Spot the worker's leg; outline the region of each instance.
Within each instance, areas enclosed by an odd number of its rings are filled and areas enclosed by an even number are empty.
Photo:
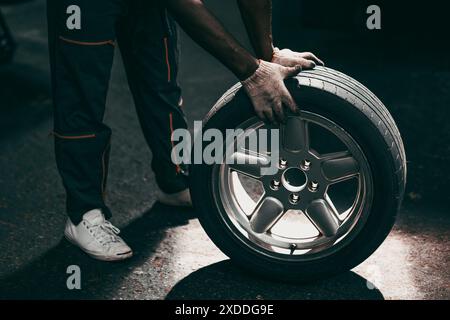
[[[187,128],[185,117],[181,107],[182,102],[181,91],[177,83],[178,61],[177,34],[175,24],[167,14],[165,9],[151,1],[137,0],[130,10],[129,19],[125,19],[118,27],[118,40],[127,72],[128,79],[133,96],[143,132],[153,154],[152,167],[155,174],[157,183],[163,192],[171,194],[187,189],[186,177],[182,168],[172,163],[171,158],[171,151],[172,147],[171,134],[176,128]]]
[[[122,9],[122,0],[47,0],[51,70],[54,106],[54,127],[55,147],[57,166],[67,193],[67,211],[73,223],[77,224],[81,221],[83,214],[92,209],[101,209],[107,218],[111,215],[104,202],[105,189],[108,167],[108,158],[110,147],[111,130],[103,122],[106,98],[115,45],[115,25]]]

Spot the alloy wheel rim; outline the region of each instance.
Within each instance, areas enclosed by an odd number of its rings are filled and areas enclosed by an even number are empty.
[[[289,116],[285,124],[280,127],[280,148],[278,162],[278,172],[273,175],[259,175],[254,173],[263,165],[267,163],[271,151],[257,153],[252,150],[234,150],[233,156],[245,157],[249,155],[262,158],[255,165],[229,164],[225,162],[214,166],[212,177],[214,198],[222,219],[234,235],[252,250],[278,259],[289,260],[309,260],[332,254],[354,238],[364,224],[370,211],[373,194],[373,181],[369,164],[363,152],[352,136],[334,122],[322,116],[309,112],[303,112],[298,116]],[[330,132],[344,144],[347,150],[332,153],[320,154],[310,147],[309,127],[313,123]],[[344,212],[338,211],[329,195],[329,188],[351,179],[357,179],[357,187],[352,205]],[[244,131],[236,140],[245,139],[253,131],[263,129],[272,129],[276,127],[265,124],[255,117],[244,122],[238,128]],[[289,225],[288,228],[296,228],[295,236],[284,234],[278,224],[288,215],[305,222],[305,227],[309,222],[309,228]],[[242,177],[253,180],[262,186],[263,194],[257,199],[242,182]],[[311,226],[316,230],[314,235]]]

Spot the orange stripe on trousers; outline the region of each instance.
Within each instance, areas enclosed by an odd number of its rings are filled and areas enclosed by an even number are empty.
[[[169,59],[169,54],[168,39],[166,36],[164,39],[165,52],[165,56],[167,68],[167,73],[168,71],[167,77],[169,83],[171,80],[171,67]]]

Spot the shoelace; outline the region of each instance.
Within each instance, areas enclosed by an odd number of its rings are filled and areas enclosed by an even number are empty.
[[[101,224],[92,226],[94,234],[94,235],[102,244],[106,244],[118,242],[120,241],[118,237],[117,236],[120,232],[120,230],[109,222],[110,221],[105,221]]]

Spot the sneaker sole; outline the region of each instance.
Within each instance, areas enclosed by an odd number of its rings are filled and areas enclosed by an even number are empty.
[[[100,255],[93,253],[88,250],[84,249],[78,245],[74,239],[69,235],[65,232],[64,231],[64,236],[66,240],[72,244],[91,257],[97,260],[109,262],[117,261],[121,261],[132,257],[133,256],[133,252],[132,251],[116,256],[106,256]]]

